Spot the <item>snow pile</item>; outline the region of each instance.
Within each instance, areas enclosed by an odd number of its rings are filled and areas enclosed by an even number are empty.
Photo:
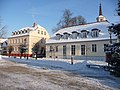
[[[110,75],[108,71],[106,71],[102,68],[97,68],[95,67],[89,68],[85,65],[89,64],[100,65],[104,66],[108,64],[107,63],[103,61],[99,61],[87,60],[88,61],[84,60],[76,60],[72,61],[75,63],[72,65],[71,66],[71,61],[68,59],[57,59],[45,58],[36,60],[31,58],[32,59],[27,60],[26,58],[21,59],[17,58],[11,58],[13,57],[9,58],[4,56],[3,58],[2,56],[3,59],[8,60],[19,63],[24,64],[32,68],[35,68],[39,70],[39,69],[42,70],[40,69],[46,70],[51,72],[55,70],[59,71],[59,70],[63,72],[63,71],[67,72],[66,71],[74,75],[74,76],[79,75],[85,77],[89,80],[90,80],[90,82],[89,81],[85,81],[85,82],[89,82],[91,85],[91,83],[95,84],[94,83],[98,82],[110,87],[117,88],[115,89],[120,89],[120,78],[117,78]],[[92,82],[91,81],[92,79],[94,81]]]

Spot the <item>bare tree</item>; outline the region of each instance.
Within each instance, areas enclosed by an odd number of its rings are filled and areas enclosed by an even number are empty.
[[[9,58],[11,53],[14,49],[13,46],[8,46],[8,50],[9,56]]]
[[[79,15],[80,16],[77,16],[76,26],[77,25],[86,24],[86,21],[84,17]]]
[[[86,22],[84,18],[85,17],[83,17],[79,15],[80,16],[73,17],[70,21],[70,26],[75,26],[79,25],[86,24]]]
[[[70,25],[70,21],[72,18],[72,14],[70,10],[69,9],[65,9],[63,15],[62,20],[63,18],[62,22],[62,26],[65,27],[69,27]]]
[[[0,38],[4,38],[5,37],[7,33],[6,28],[6,26],[2,26],[1,22],[2,20],[0,17]]]
[[[65,9],[63,13],[63,15],[59,22],[57,23],[56,27],[54,27],[52,31],[53,31],[53,33],[57,32],[58,30],[64,28],[72,26],[76,26],[79,25],[87,23],[86,22],[84,18],[85,17],[80,16],[80,15],[73,17],[72,18],[73,13],[68,9]]]

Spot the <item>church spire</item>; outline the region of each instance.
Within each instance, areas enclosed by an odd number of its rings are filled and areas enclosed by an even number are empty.
[[[105,22],[106,20],[106,19],[102,14],[102,7],[100,2],[99,11],[99,16],[95,19],[97,19],[97,22]]]
[[[102,7],[100,2],[99,11],[99,16],[102,15]]]

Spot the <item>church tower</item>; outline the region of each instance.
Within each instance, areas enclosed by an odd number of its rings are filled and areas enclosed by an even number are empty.
[[[106,20],[106,19],[102,14],[102,7],[100,3],[99,10],[99,16],[95,19],[97,19],[97,22],[105,22]]]

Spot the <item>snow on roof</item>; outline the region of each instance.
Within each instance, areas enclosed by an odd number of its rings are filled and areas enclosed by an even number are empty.
[[[112,25],[108,22],[93,22],[95,23],[91,23],[83,25],[75,26],[61,29],[54,34],[46,43],[56,43],[71,42],[86,41],[90,41],[94,40],[92,41],[99,40],[108,40],[109,39],[108,26]],[[93,31],[92,30],[92,29],[96,29],[100,30],[99,35],[99,37],[93,38],[92,39],[91,35],[88,35],[88,38],[84,38],[74,39],[66,39],[56,40],[56,34],[60,34],[63,35],[65,33],[71,33],[77,31],[75,32],[80,32],[81,34],[81,31],[85,30],[89,32]],[[111,37],[115,39],[115,35],[111,35],[113,36]]]
[[[10,36],[9,38],[13,37],[24,36],[29,35],[29,33],[23,33],[25,34],[21,34]]]
[[[44,29],[42,26],[38,25],[34,27],[33,26],[29,27],[22,28],[17,31],[14,32],[18,32],[26,30],[28,30],[30,31],[26,33],[22,33],[10,36],[10,37],[14,37],[21,36],[29,35],[29,33],[37,29],[38,28],[43,28]]]
[[[26,30],[34,30],[34,27],[24,27],[26,28],[22,28],[19,30],[17,31]]]
[[[1,47],[6,47],[8,43],[8,40],[7,40],[3,42]]]
[[[82,25],[70,27],[61,29],[54,34],[53,36],[54,36],[59,33],[59,34],[63,34],[65,32],[72,33],[74,31],[81,32],[83,30],[91,31],[92,29],[97,28],[103,32],[103,33],[107,33],[107,27],[111,24],[107,22],[96,22],[94,23],[93,23]]]
[[[0,41],[0,43],[2,43],[8,40],[6,39],[1,38]]]

